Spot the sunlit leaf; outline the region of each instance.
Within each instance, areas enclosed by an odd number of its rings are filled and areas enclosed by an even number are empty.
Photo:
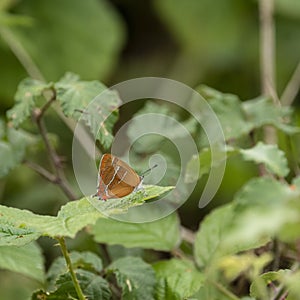
[[[100,218],[112,214],[123,213],[132,207],[143,204],[147,200],[160,196],[173,189],[173,187],[145,186],[144,191],[134,193],[125,197],[118,199],[109,199],[109,201],[102,201],[95,198],[83,198],[79,200],[69,202],[61,208],[56,217],[35,214],[29,211],[5,206],[0,206],[0,227],[2,230],[3,239],[1,239],[3,245],[23,245],[37,238],[42,235],[53,237],[61,236],[74,237],[79,230],[90,224],[94,224]]]
[[[249,160],[253,161],[257,163],[263,163],[270,172],[282,177],[286,176],[289,172],[288,166],[288,162],[284,152],[279,149],[277,145],[269,145],[259,142],[253,148],[247,149],[241,149],[240,152],[245,160]]]

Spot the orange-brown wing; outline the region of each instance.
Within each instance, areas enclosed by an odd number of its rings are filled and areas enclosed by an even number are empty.
[[[112,198],[120,198],[125,196],[131,193],[140,183],[141,179],[135,171],[127,164],[118,158],[110,154],[104,154],[101,159],[99,171],[98,185],[97,194],[98,197],[104,200]]]

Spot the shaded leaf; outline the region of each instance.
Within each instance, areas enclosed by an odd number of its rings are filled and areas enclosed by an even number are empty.
[[[195,132],[197,125],[197,121],[192,118],[183,121],[179,121],[178,115],[170,111],[169,106],[159,104],[152,101],[147,101],[144,107],[137,112],[134,116],[128,127],[128,136],[131,144],[136,152],[143,153],[150,153],[156,151],[161,148],[161,144],[166,138],[172,140],[186,137],[190,134]]]
[[[242,103],[238,97],[234,95],[230,94],[224,94],[206,86],[201,86],[196,89],[208,102],[214,112],[217,116],[221,124],[226,140],[235,139],[244,136],[249,133],[251,129],[251,125],[248,121],[245,113],[242,108]]]
[[[202,149],[198,156],[196,155],[191,158],[188,163],[186,169],[185,178],[185,182],[190,183],[198,180],[204,175],[209,173],[212,168],[216,168],[222,164],[224,160],[228,158],[233,155],[238,153],[238,150],[234,149],[228,146],[225,150],[215,148],[214,151],[215,156],[212,161],[212,153],[211,149],[206,148]],[[197,165],[200,163],[200,166]]]
[[[104,85],[97,81],[81,81],[79,77],[75,74],[67,73],[60,81],[55,84],[57,91],[57,97],[61,104],[63,111],[66,116],[75,118],[77,120],[82,119],[90,129],[95,139],[98,139],[103,146],[107,149],[111,144],[113,139],[112,130],[114,125],[118,118],[118,113],[117,109],[121,102],[120,98],[116,92],[107,89]]]
[[[18,14],[25,15],[32,18],[34,22],[32,26],[20,27],[12,28],[13,33],[39,68],[44,76],[47,80],[56,80],[67,71],[75,72],[87,79],[96,78],[103,78],[108,75],[114,65],[124,40],[124,33],[120,19],[113,7],[108,1],[100,0],[101,1],[89,0],[84,3],[79,0],[55,0],[51,1],[30,0],[18,2],[14,6],[14,12]]]
[[[252,148],[248,149],[243,149],[239,150],[245,160],[249,160],[253,161],[257,163],[263,163],[270,172],[274,174],[279,176],[284,177],[289,173],[288,164],[287,158],[285,157],[285,153],[279,149],[277,145],[269,145],[259,142]]]
[[[95,254],[91,252],[85,251],[87,252],[83,252],[71,251],[70,254],[70,258],[74,269],[82,269],[96,274],[102,271],[103,267],[101,258]],[[50,287],[54,285],[59,276],[64,274],[68,272],[68,268],[65,261],[64,257],[58,257],[51,265],[47,273],[47,280]]]
[[[15,95],[15,103],[14,107],[7,111],[7,116],[11,121],[14,127],[17,127],[30,116],[37,100],[40,97],[42,97],[42,94],[45,89],[49,89],[51,87],[51,83],[47,84],[41,81],[36,80],[29,78],[25,78],[18,86],[17,91]]]
[[[27,276],[39,281],[42,282],[44,281],[44,261],[40,247],[36,243],[31,243],[21,247],[13,246],[0,246],[0,268],[20,273]]]
[[[273,282],[280,281],[285,273],[289,272],[289,270],[281,270],[277,271],[273,271],[262,274],[261,275],[256,277],[252,283],[250,287],[250,296],[257,298],[267,299],[271,299],[273,295],[275,289],[269,288],[268,287],[272,281]]]
[[[8,127],[6,131],[6,135],[0,142],[0,166],[1,164],[0,173],[0,178],[5,176],[13,169],[21,163],[25,156],[26,151],[26,147],[30,144],[34,143],[36,140],[28,133],[20,129],[18,130]]]
[[[92,232],[96,241],[102,243],[111,244],[109,245],[119,244],[128,247],[139,247],[158,250],[170,251],[177,245],[180,239],[179,225],[179,221],[176,214],[172,214],[172,215],[150,223],[126,223],[110,219],[99,219],[93,227]]]
[[[111,293],[108,282],[100,276],[90,272],[83,270],[76,270],[76,276],[79,282],[81,288],[87,300],[107,300],[111,299]],[[56,300],[77,299],[78,297],[71,277],[69,273],[67,273],[60,276],[56,283],[57,288],[55,291],[47,292],[40,290],[36,292],[32,296],[31,300],[38,300],[42,299],[49,300]]]
[[[192,262],[188,260],[171,259],[167,261],[161,261],[154,264],[153,267],[156,273],[158,280],[158,289],[161,299],[184,299],[188,298],[195,294],[199,290],[203,284],[205,279],[204,275],[198,271]],[[165,294],[165,298],[163,298],[163,290]],[[170,298],[171,294],[174,298]]]
[[[122,289],[122,299],[127,300],[136,300],[141,299],[150,300],[154,299],[154,290],[156,282],[155,273],[151,266],[143,261],[142,259],[134,257],[124,257],[126,258],[121,258],[113,262],[106,270],[111,271],[115,274],[118,284]]]

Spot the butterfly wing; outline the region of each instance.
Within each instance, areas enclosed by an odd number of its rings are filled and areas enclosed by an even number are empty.
[[[133,192],[136,187],[141,183],[141,179],[139,175],[126,163],[118,158],[110,154],[103,154],[100,164],[99,173],[97,195],[100,198],[104,200],[112,198],[120,198],[125,196]]]

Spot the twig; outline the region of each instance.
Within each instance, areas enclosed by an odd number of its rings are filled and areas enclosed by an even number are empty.
[[[29,75],[33,78],[44,81],[44,78],[42,74],[26,50],[20,42],[16,39],[14,35],[9,29],[2,27],[0,29],[0,34],[6,43],[7,43],[11,50],[17,58],[21,63]]]
[[[47,180],[52,183],[57,183],[57,177],[51,173],[47,170],[42,167],[41,166],[34,163],[26,160],[25,162],[24,160],[24,164],[28,167],[33,170]]]
[[[259,3],[260,25],[260,55],[261,77],[261,82],[262,92],[264,95],[271,96],[276,95],[275,78],[275,33],[274,26],[273,13],[274,5],[273,0],[260,0]],[[274,104],[278,104],[276,101],[276,97],[272,97]]]
[[[260,52],[261,84],[262,94],[272,99],[274,104],[274,105],[281,105],[276,92],[275,77],[275,27],[273,17],[274,4],[274,0],[259,0],[260,31]],[[274,144],[277,142],[276,131],[273,127],[265,126],[264,129],[264,134],[266,143],[270,144]]]
[[[63,191],[70,200],[75,200],[76,196],[73,192],[66,180],[62,167],[61,160],[52,146],[49,140],[47,135],[47,131],[43,119],[43,117],[46,111],[50,106],[53,101],[55,101],[56,97],[55,91],[53,89],[53,95],[45,104],[41,109],[37,108],[33,113],[33,117],[36,122],[41,135],[49,155],[50,161],[51,164],[55,173],[56,178],[54,182],[60,186]]]
[[[219,291],[230,299],[234,300],[238,300],[240,299],[236,296],[222,285],[219,283],[214,281],[210,281]]]
[[[76,292],[78,296],[79,300],[86,300],[79,283],[74,270],[72,264],[69,254],[67,250],[65,241],[64,237],[58,237],[57,239],[59,243],[68,268],[74,285]]]
[[[294,72],[285,89],[283,93],[282,92],[281,101],[282,105],[287,106],[291,105],[295,99],[300,88],[300,60]]]
[[[180,232],[182,239],[186,241],[191,244],[194,244],[195,240],[195,233],[189,229],[183,226],[180,227]]]

